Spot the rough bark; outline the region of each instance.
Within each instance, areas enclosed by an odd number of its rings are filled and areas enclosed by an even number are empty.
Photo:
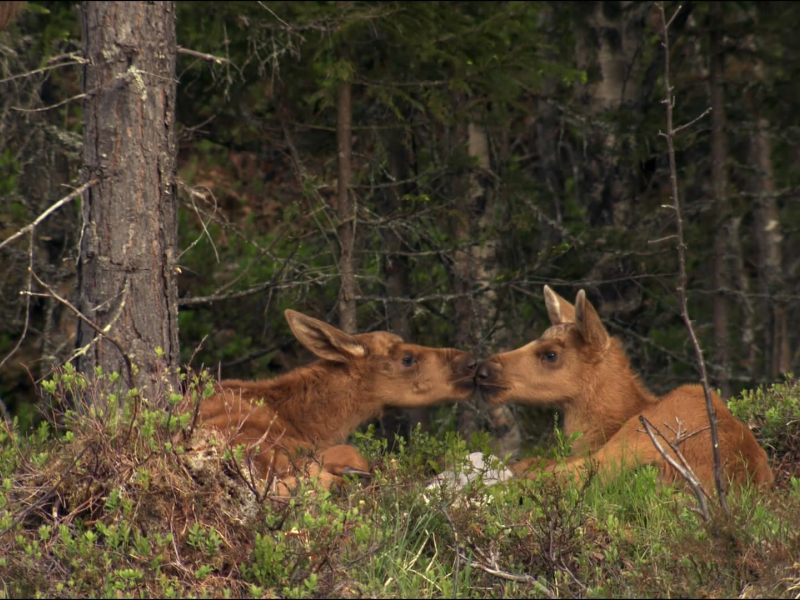
[[[175,275],[177,231],[176,207],[175,78],[175,6],[173,2],[84,2],[81,8],[85,58],[89,59],[84,71],[84,181],[96,178],[101,182],[84,194],[81,208],[83,224],[78,267],[81,312],[102,331],[102,335],[82,321],[78,325],[79,369],[88,374],[99,365],[106,373],[119,372],[126,385],[147,393],[152,402],[165,400],[164,367],[171,367],[167,382],[177,389],[178,381],[174,368],[179,365],[177,290]],[[159,346],[164,356],[156,357]]]
[[[352,129],[351,125],[352,117],[351,82],[345,81],[340,84],[338,96],[337,140],[338,152],[338,203],[337,210],[339,222],[337,233],[340,249],[339,271],[340,275],[339,310],[340,328],[348,333],[356,333],[356,303],[354,299],[356,292],[353,252],[356,222],[353,199],[351,195],[352,171]]]
[[[717,384],[724,398],[729,398],[731,394],[730,378],[729,311],[727,290],[730,286],[727,270],[728,238],[727,223],[730,218],[727,197],[728,180],[727,165],[727,145],[725,129],[726,122],[723,81],[724,77],[724,59],[722,39],[724,29],[722,3],[716,1],[711,3],[709,19],[710,27],[710,40],[709,49],[710,57],[709,90],[712,128],[711,139],[712,175],[716,220],[713,255],[713,285],[714,289],[713,320],[715,344],[715,361],[719,367],[716,373]]]

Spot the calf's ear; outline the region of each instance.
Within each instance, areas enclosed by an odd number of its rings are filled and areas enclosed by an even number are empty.
[[[575,307],[568,301],[556,293],[546,284],[544,287],[544,296],[549,318],[552,325],[559,325],[565,323],[575,322]]]
[[[599,316],[592,304],[586,298],[584,290],[580,290],[577,295],[575,305],[575,322],[585,342],[591,347],[599,351],[604,350],[608,347],[610,341],[610,337],[601,321]]]
[[[321,321],[292,310],[288,308],[285,312],[285,316],[295,337],[307,348],[317,356],[327,360],[346,363],[366,355],[366,348],[352,336],[339,329]]]

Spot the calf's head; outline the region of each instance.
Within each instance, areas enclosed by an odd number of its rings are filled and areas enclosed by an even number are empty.
[[[425,406],[448,401],[460,401],[469,398],[476,388],[475,375],[478,361],[468,353],[453,348],[432,348],[406,343],[397,335],[387,332],[378,332],[350,335],[330,325],[292,310],[286,310],[286,317],[295,336],[302,344],[320,358],[338,364],[343,376],[341,380],[343,385],[351,385],[357,402],[383,406],[412,407]]]
[[[566,406],[570,401],[583,396],[588,386],[592,386],[600,365],[607,356],[610,345],[610,338],[595,309],[587,299],[583,290],[578,292],[574,306],[545,285],[544,294],[551,325],[539,338],[515,350],[497,354],[480,363],[476,375],[483,397],[488,404],[515,402],[537,405]]]

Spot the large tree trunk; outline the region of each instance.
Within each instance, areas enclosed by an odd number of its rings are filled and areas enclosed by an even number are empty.
[[[84,193],[82,207],[83,226],[78,267],[81,312],[105,334],[80,321],[76,340],[81,353],[78,368],[86,374],[99,366],[107,373],[119,371],[128,387],[135,387],[156,402],[165,400],[164,367],[169,367],[168,382],[178,389],[176,368],[179,364],[177,289],[175,278],[177,231],[176,206],[176,149],[174,128],[176,88],[175,59],[176,54],[175,7],[173,2],[83,2],[81,9],[85,56],[88,60],[84,76],[84,180],[97,178],[101,182]],[[164,352],[160,359],[157,355],[158,347]]]
[[[338,202],[337,211],[339,222],[337,233],[340,246],[339,271],[340,275],[339,310],[340,328],[348,333],[355,334],[357,329],[355,296],[356,292],[353,252],[356,222],[350,187],[352,182],[352,132],[351,123],[352,119],[351,82],[345,81],[340,84],[338,98],[337,139],[338,151]]]
[[[713,318],[715,345],[715,359],[719,367],[716,372],[717,385],[726,399],[731,396],[730,376],[729,313],[728,297],[729,279],[727,272],[728,234],[728,221],[730,217],[727,196],[728,181],[727,164],[727,146],[725,124],[726,118],[725,111],[723,81],[724,77],[724,60],[722,37],[724,29],[722,3],[717,1],[711,3],[709,19],[711,29],[709,50],[710,56],[709,90],[711,109],[712,132],[711,136],[712,176],[714,191],[715,212],[717,220],[715,228],[713,256],[713,279],[714,295]]]
[[[468,294],[476,289],[485,289],[478,294],[462,297],[456,303],[457,320],[460,325],[456,340],[459,347],[470,348],[480,357],[494,353],[508,334],[499,311],[497,294],[491,287],[497,275],[496,253],[498,240],[486,236],[496,217],[492,194],[482,182],[490,172],[490,159],[488,138],[483,128],[474,123],[468,123],[465,132],[469,156],[476,160],[478,169],[470,172],[461,216],[456,223],[454,234],[457,241],[473,240],[472,244],[464,250],[457,252],[454,268],[456,293]],[[465,435],[488,426],[494,437],[494,451],[503,457],[507,454],[516,455],[520,449],[522,439],[521,432],[510,406],[496,406],[488,408],[477,398],[476,411],[465,405],[459,416],[459,430]]]

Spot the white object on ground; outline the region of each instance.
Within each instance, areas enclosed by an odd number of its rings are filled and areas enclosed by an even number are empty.
[[[466,457],[470,462],[456,470],[445,471],[438,475],[426,486],[426,490],[436,489],[444,485],[457,490],[462,489],[482,475],[482,479],[486,487],[513,478],[513,473],[506,467],[499,469],[491,467],[491,463],[496,460],[502,465],[502,460],[492,455],[485,455],[480,452],[473,452]]]

